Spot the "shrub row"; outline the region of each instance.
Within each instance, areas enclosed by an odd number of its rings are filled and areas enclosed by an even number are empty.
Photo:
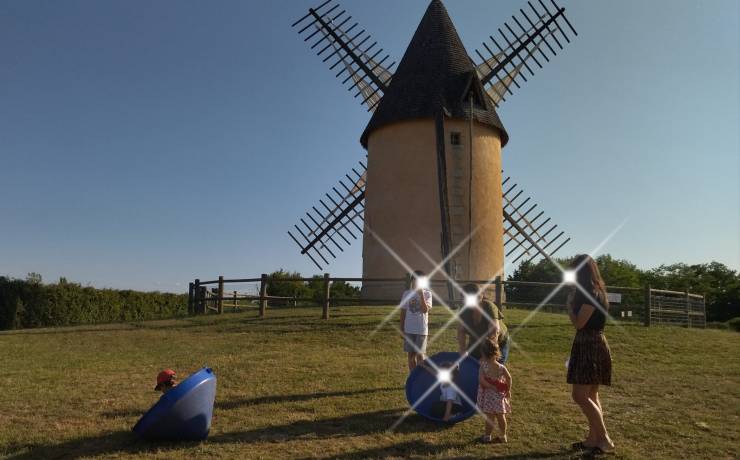
[[[187,314],[187,295],[156,292],[143,292],[128,290],[98,289],[68,282],[63,279],[54,284],[43,284],[35,280],[20,280],[0,277],[0,330],[9,329],[61,326],[170,318]]]

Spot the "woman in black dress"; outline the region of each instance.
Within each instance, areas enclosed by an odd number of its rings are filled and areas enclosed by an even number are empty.
[[[568,312],[570,320],[577,331],[574,339],[568,364],[567,382],[572,385],[572,397],[588,420],[589,431],[585,441],[573,444],[573,448],[591,450],[599,453],[614,451],[614,445],[608,434],[604,423],[602,406],[598,395],[599,385],[611,385],[611,356],[609,347],[603,332],[609,306],[604,282],[595,261],[588,255],[578,255],[573,262],[570,268],[576,272],[576,285],[568,303]]]

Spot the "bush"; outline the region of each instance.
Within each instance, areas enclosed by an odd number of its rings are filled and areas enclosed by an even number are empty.
[[[735,317],[727,322],[727,324],[731,330],[733,330],[737,332],[740,332],[740,317]]]
[[[134,321],[169,318],[187,314],[187,295],[156,292],[142,292],[127,290],[98,289],[67,282],[63,277],[57,284],[42,284],[39,278],[31,277],[27,280],[13,280],[0,277],[0,329],[28,328],[103,323],[122,321]]]

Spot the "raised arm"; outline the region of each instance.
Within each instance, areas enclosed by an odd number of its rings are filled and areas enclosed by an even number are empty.
[[[424,289],[420,289],[417,293],[419,299],[420,305],[420,311],[423,313],[428,313],[431,308],[431,295],[430,291],[427,299],[427,293]]]
[[[497,341],[501,328],[498,319],[492,319],[491,323],[490,323],[488,331],[489,337],[494,337]]]

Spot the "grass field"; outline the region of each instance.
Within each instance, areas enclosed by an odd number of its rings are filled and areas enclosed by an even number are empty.
[[[483,430],[479,416],[451,427],[438,427],[413,414],[394,433],[387,430],[407,407],[403,390],[406,374],[400,339],[389,325],[373,336],[369,335],[390,308],[336,308],[330,321],[321,321],[319,309],[270,310],[268,319],[258,320],[255,312],[142,323],[0,333],[0,456],[14,459],[98,457],[129,458],[370,458],[407,457],[472,458],[576,458],[566,447],[584,434],[585,422],[568,395],[564,366],[573,332],[564,315],[540,313],[515,335],[521,350],[513,349],[509,366],[514,380],[509,444],[492,446],[473,443]],[[614,385],[602,391],[608,427],[617,446],[617,458],[737,458],[740,454],[740,334],[726,331],[612,325],[606,330],[614,358]],[[215,414],[209,440],[200,443],[150,444],[138,440],[129,429],[158,397],[152,390],[156,373],[163,367],[173,367],[183,376],[205,364],[214,368],[219,380]],[[455,349],[453,329],[430,347],[430,352]],[[436,331],[450,315],[439,307],[433,311],[431,329]],[[510,309],[506,318],[512,330],[529,312]]]

